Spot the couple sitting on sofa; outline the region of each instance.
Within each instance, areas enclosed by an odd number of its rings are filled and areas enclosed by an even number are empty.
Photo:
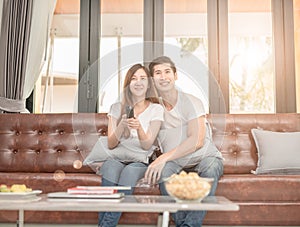
[[[92,152],[85,160],[85,165],[97,161],[105,161],[100,169],[103,186],[114,186],[118,185],[134,187],[139,179],[143,179],[150,184],[159,184],[160,190],[163,195],[167,195],[163,180],[175,173],[179,173],[183,168],[196,172],[202,177],[215,178],[210,195],[214,194],[217,186],[218,180],[223,173],[223,164],[221,154],[212,142],[210,127],[206,120],[204,107],[200,99],[176,89],[175,84],[177,77],[176,67],[170,58],[163,56],[155,59],[149,65],[149,71],[143,66],[139,64],[133,65],[128,71],[124,82],[122,102],[113,104],[108,114],[109,120],[107,137],[101,137],[94,147]],[[180,211],[172,215],[177,226],[201,226],[206,211]],[[98,226],[105,227],[117,226],[121,212],[100,212]],[[149,164],[149,158],[152,154],[157,142],[164,153]],[[133,117],[126,114],[129,105],[133,107]],[[133,194],[133,190],[125,191],[125,194]]]

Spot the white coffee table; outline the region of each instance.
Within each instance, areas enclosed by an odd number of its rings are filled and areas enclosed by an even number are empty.
[[[191,210],[224,211],[235,211],[239,210],[239,206],[224,197],[216,196],[211,196],[207,197],[201,202],[177,202],[168,196],[148,196],[142,195],[130,196],[126,196],[121,200],[112,200],[90,199],[48,199],[46,195],[41,195],[39,201],[8,201],[0,202],[0,210],[18,210],[19,214],[19,227],[23,227],[24,223],[24,211],[74,211],[89,212],[93,211],[100,212],[98,211],[127,212],[146,212],[163,213],[161,227],[167,227],[169,222],[169,214],[181,210]]]

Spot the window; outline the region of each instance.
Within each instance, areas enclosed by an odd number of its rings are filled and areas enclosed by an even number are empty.
[[[41,74],[40,77],[35,86],[35,113],[48,113],[55,112],[53,113],[68,112],[77,112],[77,106],[78,80],[79,58],[79,13],[80,9],[79,0],[57,0],[56,8],[54,14],[51,29],[51,34],[48,47],[48,55]]]
[[[172,57],[172,60],[176,61],[176,65],[178,72],[178,80],[175,84],[182,90],[188,92],[200,98],[205,104],[208,112],[208,59],[207,14],[207,4],[206,0],[165,0],[164,5],[164,54]]]
[[[126,0],[120,1],[117,7],[116,1],[106,0],[101,0],[101,20],[100,54],[100,61],[98,62],[100,70],[99,76],[100,82],[100,86],[98,110],[100,112],[108,112],[111,104],[119,100],[120,98],[123,85],[122,84],[127,71],[134,63],[143,63],[143,0]]]
[[[271,0],[261,0],[257,1],[249,0],[229,0],[229,75],[230,113],[241,113],[254,112],[275,113],[275,108],[274,97],[275,92],[274,79],[274,59],[273,46]]]
[[[45,66],[41,79],[37,82],[35,90],[35,112],[107,112],[111,104],[120,99],[124,75],[129,66],[138,62],[145,63],[158,54],[170,55],[176,63],[179,73],[178,87],[199,97],[207,104],[210,113],[255,113],[296,112],[296,106],[300,110],[299,37],[299,1],[271,0],[120,0],[58,0],[52,26],[52,44],[49,49],[53,50],[51,60]],[[154,48],[150,51],[145,47],[147,42],[163,42],[163,48]],[[212,88],[211,79],[216,85]]]

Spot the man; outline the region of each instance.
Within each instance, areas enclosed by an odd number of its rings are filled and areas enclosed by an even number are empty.
[[[159,141],[163,150],[163,154],[150,164],[144,176],[150,184],[158,181],[162,195],[167,195],[163,180],[175,173],[179,173],[182,170],[197,172],[201,177],[215,178],[211,190],[210,195],[214,195],[218,181],[223,172],[223,160],[221,154],[213,143],[210,128],[205,116],[205,110],[201,100],[190,94],[185,93],[177,89],[175,85],[177,78],[177,71],[175,66],[171,59],[165,56],[161,56],[153,60],[149,65],[150,73],[154,80],[154,82],[160,97],[160,102],[164,108],[164,120],[161,131],[159,135]],[[201,226],[205,215],[207,211],[180,211],[172,215],[177,227],[184,226],[197,227]]]

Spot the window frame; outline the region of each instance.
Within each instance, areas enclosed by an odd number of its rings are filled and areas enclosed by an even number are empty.
[[[100,23],[100,0],[80,0],[80,40],[79,61],[78,104],[78,112],[97,112],[98,94],[98,90],[99,86],[98,81],[98,75],[99,67],[98,63],[99,55],[99,35],[101,30],[99,25]]]
[[[276,113],[283,113],[296,112],[296,74],[295,70],[294,35],[294,28],[293,5],[293,1],[276,0],[272,0],[273,26],[274,45],[275,59],[275,88],[276,86],[275,95],[276,105],[275,107]]]
[[[275,0],[271,0],[274,43],[275,67],[275,79],[276,83],[275,94],[276,105],[275,109],[275,113],[296,112],[296,84],[294,44],[293,7],[293,1]],[[219,88],[214,81],[209,81],[209,91],[210,113],[230,113],[229,79],[228,30],[228,0],[207,0],[208,32],[208,54],[209,68],[218,83]],[[99,48],[100,42],[98,38],[101,30],[100,16],[100,0],[80,0],[80,43],[78,108],[78,112],[97,112],[98,94],[98,78],[99,64],[93,65],[99,58]],[[144,61],[147,65],[153,58],[163,54],[163,46],[158,43],[163,43],[164,31],[164,0],[144,0]],[[148,44],[155,42],[157,45]]]

